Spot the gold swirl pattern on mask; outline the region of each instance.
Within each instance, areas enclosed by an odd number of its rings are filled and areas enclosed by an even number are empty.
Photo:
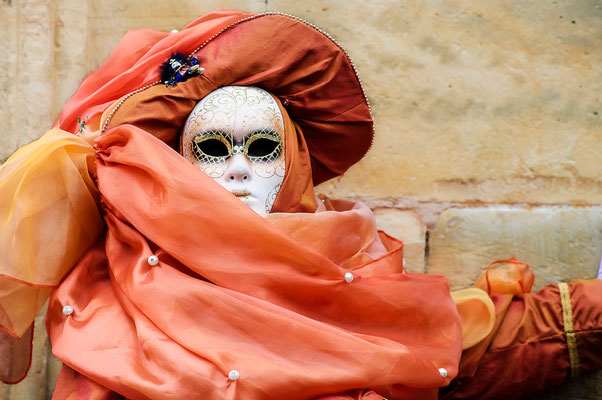
[[[196,132],[208,125],[217,125],[226,127],[233,126],[236,116],[236,105],[229,96],[224,96],[222,90],[209,95],[200,102],[201,107],[196,109],[189,118],[185,127],[185,132]]]
[[[270,212],[272,208],[276,198],[282,185],[283,184],[279,183],[269,192],[267,197],[266,199],[265,208],[265,212],[268,213]]]
[[[272,177],[275,175],[280,177],[284,177],[285,173],[285,168],[283,159],[275,165],[256,166],[253,170],[254,174],[261,178],[267,179]]]
[[[217,179],[221,178],[224,174],[225,173],[225,169],[223,165],[208,165],[210,166],[203,167],[202,170],[203,172],[213,179]]]
[[[263,118],[256,113],[240,113],[239,111],[250,105],[257,105],[263,103],[269,103],[270,106],[276,103],[269,93],[261,89],[253,87],[229,86],[218,89],[200,101],[201,107],[196,110],[194,115],[189,118],[187,130],[197,130],[210,123],[222,125],[225,127],[232,127],[236,125],[237,120],[241,120],[243,127],[250,122],[255,122],[259,121],[268,122],[268,120]]]

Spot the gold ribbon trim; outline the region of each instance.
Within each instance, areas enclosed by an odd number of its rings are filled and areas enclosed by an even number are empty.
[[[560,293],[562,307],[564,328],[567,344],[571,369],[571,377],[574,378],[579,375],[579,357],[575,333],[573,329],[572,307],[570,299],[570,292],[567,283],[559,283],[558,285]]]

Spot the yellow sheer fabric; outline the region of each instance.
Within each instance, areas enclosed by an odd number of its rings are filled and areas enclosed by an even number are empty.
[[[0,268],[0,325],[13,336],[22,336],[39,312],[51,291],[102,232],[103,227],[98,208],[98,192],[88,170],[94,166],[94,150],[90,144],[80,137],[58,129],[53,129],[38,140],[20,149],[0,167]]]

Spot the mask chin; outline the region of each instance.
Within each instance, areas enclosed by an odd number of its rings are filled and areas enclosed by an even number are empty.
[[[271,210],[284,180],[285,172],[284,122],[282,113],[276,101],[267,91],[254,87],[229,86],[215,90],[198,102],[186,121],[181,140],[181,154],[188,160],[259,214],[268,214]]]

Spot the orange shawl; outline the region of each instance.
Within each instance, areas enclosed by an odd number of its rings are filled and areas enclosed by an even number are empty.
[[[192,398],[203,392],[205,398],[257,399],[270,398],[302,399],[359,388],[371,388],[390,398],[436,398],[437,387],[446,385],[456,373],[461,350],[461,332],[457,312],[445,277],[404,273],[402,266],[402,243],[376,233],[371,212],[363,205],[336,201],[337,210],[313,213],[272,214],[266,221],[158,139],[137,128],[125,125],[107,132],[97,140],[98,183],[107,227],[106,241],[97,242],[52,295],[48,315],[48,327],[55,355],[69,366],[105,386],[130,398]],[[242,377],[236,382],[228,380],[228,373],[235,368]],[[155,253],[160,258],[159,266],[150,266],[146,260]],[[75,311],[68,317],[61,313],[64,305],[71,305]],[[441,377],[438,368],[447,368],[448,378]],[[346,282],[345,273],[354,274],[353,282]]]

